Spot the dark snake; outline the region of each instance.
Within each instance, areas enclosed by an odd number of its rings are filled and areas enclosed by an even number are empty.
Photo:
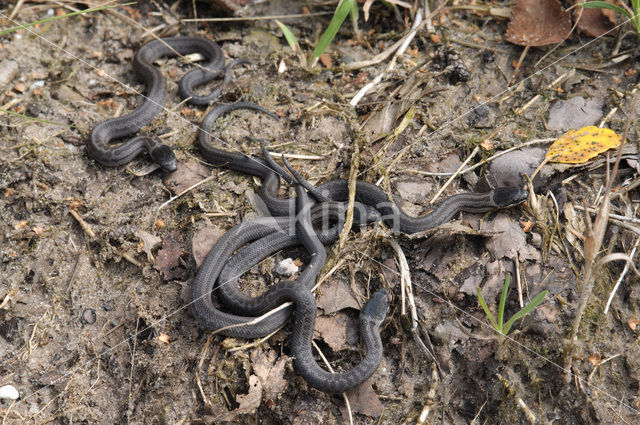
[[[284,247],[302,243],[311,255],[311,260],[296,282],[285,281],[271,288],[263,295],[251,300],[258,312],[271,310],[289,300],[295,304],[295,317],[291,348],[296,369],[311,386],[326,392],[343,392],[361,383],[374,373],[382,358],[382,344],[378,330],[386,315],[388,293],[383,290],[374,294],[361,313],[361,333],[367,352],[362,361],[347,373],[332,374],[319,367],[313,357],[311,341],[315,324],[316,310],[315,300],[310,290],[326,260],[326,252],[322,242],[313,228],[311,216],[323,206],[320,216],[332,215],[339,220],[345,214],[341,203],[326,209],[326,204],[317,205],[315,211],[309,212],[309,202],[305,192],[297,188],[297,198],[300,209],[297,221],[286,218],[258,219],[240,224],[225,234],[208,254],[193,283],[191,309],[194,315],[204,326],[230,336],[255,337],[267,335],[277,329],[288,317],[291,309],[280,310],[259,323],[249,323],[256,318],[222,312],[213,306],[210,295],[223,266],[227,274],[236,275],[243,273],[238,268],[250,267],[265,257],[264,247],[274,250],[274,245],[265,244],[265,239],[277,234],[275,244]],[[227,258],[238,248],[253,238],[264,238],[259,240],[257,256],[250,251],[257,246],[255,242],[242,250],[228,262]],[[324,243],[336,238],[341,226],[337,224],[323,234]],[[227,287],[222,280],[219,288]],[[233,261],[237,256],[241,261]],[[291,232],[292,225],[296,228]]]
[[[524,201],[528,195],[527,191],[512,187],[500,187],[485,193],[464,193],[451,196],[441,203],[429,214],[418,218],[407,215],[398,205],[389,200],[388,196],[380,187],[368,182],[356,180],[356,204],[354,209],[356,221],[362,224],[382,219],[387,226],[394,230],[409,234],[425,231],[436,227],[448,221],[459,211],[474,212],[484,212],[494,209],[508,208]],[[232,152],[214,147],[211,141],[210,128],[220,116],[231,111],[241,109],[251,109],[265,114],[277,120],[277,116],[262,106],[247,102],[238,103],[217,106],[206,115],[199,128],[198,143],[202,156],[211,163],[259,177],[263,180],[259,194],[273,216],[290,216],[295,210],[295,200],[276,197],[279,190],[279,176],[283,177],[290,184],[296,179],[309,190],[313,188],[296,173],[292,179],[278,167],[274,173],[274,162],[238,152]],[[312,192],[319,201],[331,200],[345,203],[348,199],[348,180],[333,180],[318,186]]]
[[[205,57],[205,62],[200,67],[185,74],[179,83],[179,93],[182,98],[195,105],[207,105],[219,97],[221,92],[218,88],[208,95],[204,96],[197,95],[194,91],[195,87],[208,83],[219,75],[224,66],[224,56],[221,49],[214,41],[202,38],[190,37],[175,37],[151,41],[140,48],[134,57],[133,66],[139,78],[145,85],[147,89],[144,102],[134,111],[124,116],[110,119],[100,123],[93,128],[87,146],[88,153],[103,165],[112,167],[125,164],[146,150],[154,161],[166,171],[176,171],[177,161],[174,152],[156,136],[151,134],[141,134],[118,145],[112,145],[113,141],[136,133],[149,123],[163,110],[167,94],[167,83],[160,70],[152,64],[161,57],[170,57],[199,52]],[[246,61],[236,60],[227,65],[225,73],[225,81],[228,81],[230,68]]]

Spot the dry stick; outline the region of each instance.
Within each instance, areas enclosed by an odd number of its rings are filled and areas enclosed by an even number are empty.
[[[461,175],[471,171],[491,161],[508,153],[531,145],[551,142],[557,139],[553,138],[547,138],[545,139],[535,139],[518,145],[497,153],[492,156],[477,163],[472,166],[461,171],[457,174]],[[417,170],[408,169],[402,171],[406,172],[410,172],[421,175],[432,176],[447,177],[456,174],[456,172],[441,172],[443,173],[428,172]],[[409,148],[411,144],[402,150],[398,155],[402,154],[404,150]]]
[[[328,360],[323,353],[317,344],[312,339],[312,344],[329,370],[329,372],[334,374],[336,373],[331,366]],[[353,425],[353,419],[350,404],[348,399],[346,395],[346,393],[342,393],[343,398],[344,398],[349,416],[349,421],[351,425]]]
[[[638,224],[640,224],[640,219],[624,216],[612,213],[610,213],[609,216],[610,219],[616,219],[621,221],[633,223]],[[578,210],[585,211],[585,210],[591,213],[593,213],[597,212],[597,210],[593,208],[589,207],[585,207],[578,205],[574,206],[574,208]]]
[[[478,144],[474,149],[468,157],[447,181],[433,197],[430,201],[430,205],[439,197],[455,178],[459,175],[460,172],[480,150],[480,146]]]
[[[523,61],[527,54],[531,46],[530,45],[526,45],[526,46],[519,58],[519,59],[515,67],[511,77],[507,84],[507,86],[511,86],[513,84],[514,80],[520,69]]]
[[[515,269],[517,288],[518,295],[520,307],[521,309],[524,308],[523,294],[522,289],[521,274],[519,256],[518,252],[516,251],[515,265]]]
[[[351,157],[351,161],[348,185],[348,198],[347,211],[344,226],[339,236],[338,251],[341,251],[343,248],[353,223],[353,211],[355,203],[356,185],[360,160],[360,148],[364,141],[365,135],[361,129],[357,129],[353,144],[354,146],[354,150]],[[355,124],[352,121],[352,128],[355,128]]]
[[[565,352],[565,381],[568,385],[570,381],[570,371],[572,367],[573,351],[576,343],[582,317],[586,308],[587,304],[595,283],[595,260],[600,250],[609,218],[610,208],[610,195],[613,182],[617,174],[622,155],[622,149],[626,141],[632,119],[636,112],[634,108],[637,97],[637,90],[630,103],[630,108],[622,137],[622,142],[618,148],[616,160],[611,174],[607,173],[607,178],[606,187],[603,196],[603,201],[599,209],[592,229],[591,224],[591,220],[587,211],[584,212],[584,217],[586,229],[584,243],[584,263],[585,261],[583,280],[579,296],[578,309],[573,322],[570,340],[567,342]]]
[[[18,0],[18,1],[15,6],[9,17],[11,19],[13,19],[17,14],[21,8],[24,2],[24,0]]]
[[[161,205],[162,206],[159,206],[156,213],[157,213],[165,207],[186,193],[187,193],[200,185],[205,183],[213,179],[214,177],[212,174],[204,179],[192,185],[181,192],[179,194],[172,197]]]
[[[570,70],[561,75],[546,86],[543,90],[550,90],[554,88],[563,81],[571,77],[575,74],[575,68],[571,68]],[[539,93],[530,100],[524,105],[516,110],[515,113],[516,115],[520,115],[524,112],[530,107],[538,100],[542,97]]]
[[[95,233],[93,231],[88,224],[75,210],[71,209],[69,210],[72,215],[78,222],[83,230],[91,239],[95,239],[96,237]]]
[[[421,24],[423,12],[422,9],[418,9],[412,29],[404,38],[402,43],[385,69],[379,74],[369,83],[359,90],[349,103],[353,106],[357,106],[360,100],[375,86],[381,81],[384,76],[395,68],[395,65],[399,56],[403,54],[415,36]],[[427,19],[428,21],[431,17],[430,15]]]

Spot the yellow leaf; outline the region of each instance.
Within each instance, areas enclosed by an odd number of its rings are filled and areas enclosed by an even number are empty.
[[[563,163],[569,163],[578,164],[583,163],[603,152],[619,146],[621,142],[621,137],[612,130],[593,126],[589,126],[576,130],[571,130],[566,133],[555,141],[549,148],[546,157],[549,161]]]

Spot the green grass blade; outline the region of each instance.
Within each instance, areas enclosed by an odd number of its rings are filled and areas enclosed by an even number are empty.
[[[275,23],[278,25],[289,45],[294,51],[298,51],[299,47],[298,39],[288,27],[277,19],[274,19]]]
[[[629,19],[633,19],[630,13],[625,9],[619,6],[603,1],[591,1],[580,4],[583,8],[589,8],[608,9],[616,11],[628,17]]]
[[[30,23],[10,28],[1,32],[0,31],[0,36],[2,36],[16,31],[22,29],[48,22],[60,19],[83,14],[124,6],[134,4],[133,2],[129,3],[99,6],[94,8],[90,8],[85,10],[73,12],[58,16],[54,16]]]
[[[528,304],[526,306],[511,317],[504,327],[503,334],[506,335],[509,331],[515,321],[525,316],[535,309],[543,300],[546,296],[548,292],[546,289],[539,294]]]
[[[482,294],[482,290],[479,286],[477,289],[477,295],[479,302],[481,305],[492,326],[498,331],[498,327],[494,317],[490,311]]]
[[[313,52],[313,60],[315,61],[328,47],[334,38],[342,24],[348,15],[353,6],[354,0],[343,0],[339,5],[336,10],[329,25],[320,38]]]
[[[25,115],[19,113],[4,109],[0,108],[0,113],[5,113],[32,121],[41,123],[50,124],[67,127],[70,128],[75,128],[76,126],[68,124],[53,121],[45,120]]]
[[[499,304],[498,317],[498,329],[500,333],[503,328],[504,310],[508,293],[508,290],[511,276],[510,273],[507,273],[500,300]]]

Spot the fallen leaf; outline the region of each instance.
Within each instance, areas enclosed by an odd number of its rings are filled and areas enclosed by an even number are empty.
[[[344,313],[339,312],[332,316],[318,316],[315,327],[315,331],[327,344],[334,351],[339,351],[348,348],[348,344],[349,342],[353,343],[357,336],[355,329],[357,329],[357,324]],[[351,332],[353,338],[349,338]]]
[[[208,177],[211,175],[210,169],[200,163],[190,160],[178,162],[178,167],[176,171],[165,175],[164,182],[167,187],[172,190],[174,194],[180,194],[190,187]]]
[[[574,11],[574,19],[577,20],[577,27],[580,31],[588,36],[596,38],[606,34],[611,35],[615,34],[616,20],[615,15],[615,11],[604,9],[584,9],[578,6]],[[613,3],[613,0],[603,0],[609,3]]]
[[[270,349],[266,352],[261,348],[256,348],[251,351],[250,356],[251,365],[253,370],[263,387],[265,401],[269,402],[278,398],[283,393],[287,386],[287,382],[284,377],[287,362],[287,358],[283,356],[278,357],[274,349]]]
[[[488,222],[485,230],[497,233],[485,241],[485,245],[495,259],[501,259],[505,257],[513,259],[518,254],[520,260],[540,260],[540,253],[526,242],[526,236],[519,224],[510,219],[506,214],[498,214],[492,220]]]
[[[177,241],[176,243],[173,235],[170,235],[163,239],[163,247],[158,252],[153,267],[162,272],[165,280],[172,280],[178,278],[186,279],[186,270],[180,267],[180,258],[184,252]]]
[[[163,333],[158,336],[158,340],[163,343],[168,344],[169,344],[169,336],[166,334]]]
[[[542,46],[560,42],[570,35],[571,27],[571,17],[568,11],[563,10],[558,0],[517,0],[516,4],[512,11],[511,18],[506,34],[507,41],[520,46]]]
[[[577,164],[583,163],[603,152],[619,146],[621,142],[621,137],[612,130],[604,128],[598,128],[594,126],[591,126],[569,131],[555,141],[549,148],[545,157],[553,162]]]
[[[253,413],[258,406],[259,408],[262,398],[262,386],[259,379],[256,375],[251,375],[249,378],[249,389],[248,394],[244,395],[239,395],[236,400],[239,404],[237,411],[242,411],[242,413]]]
[[[197,232],[192,238],[191,244],[192,246],[192,254],[196,263],[196,269],[199,269],[207,254],[223,234],[222,230],[216,226],[207,226]]]
[[[594,98],[586,100],[582,97],[576,96],[566,100],[560,100],[553,103],[549,110],[549,117],[547,123],[547,128],[551,130],[567,131],[568,130],[593,125],[602,118],[604,101],[600,98]]]
[[[346,395],[350,403],[352,412],[376,418],[382,414],[383,406],[372,386],[373,382],[373,378],[371,378],[354,388],[346,392]],[[343,409],[343,414],[346,418],[346,409]]]
[[[330,314],[346,308],[352,308],[359,309],[360,307],[356,299],[353,295],[349,287],[343,279],[330,279],[327,284],[324,284],[321,288],[321,294],[317,299],[317,306],[323,309],[325,314]]]

